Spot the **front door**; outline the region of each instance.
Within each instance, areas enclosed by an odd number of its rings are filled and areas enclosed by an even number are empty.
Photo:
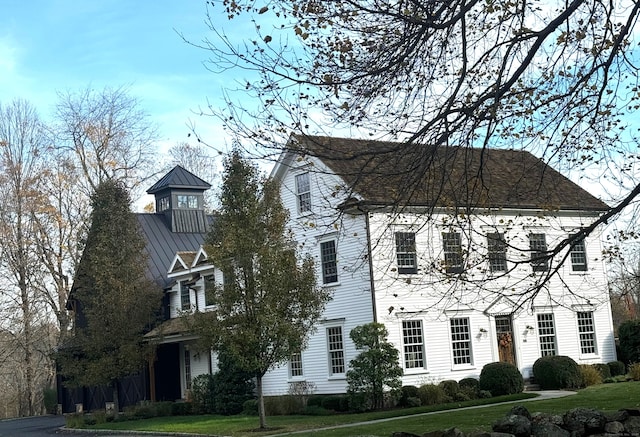
[[[496,316],[495,321],[497,338],[499,357],[499,362],[505,362],[516,365],[516,361],[515,348],[513,338],[512,320],[511,316]]]

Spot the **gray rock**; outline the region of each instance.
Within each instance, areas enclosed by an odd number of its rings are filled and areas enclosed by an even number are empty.
[[[513,434],[508,433],[496,432],[478,432],[470,434],[469,435],[468,437],[514,437]]]
[[[605,433],[615,434],[619,434],[624,432],[625,431],[625,427],[624,426],[621,422],[616,421],[613,421],[606,423],[604,429]]]
[[[531,422],[532,416],[530,413],[527,408],[521,405],[516,405],[510,410],[509,414],[512,415],[517,415],[522,416],[526,418]]]
[[[604,426],[607,422],[607,420],[603,413],[595,409],[581,408],[575,408],[564,414],[564,428],[571,432],[576,431],[580,434],[594,434],[604,431]]]
[[[640,432],[640,416],[629,416],[624,422],[624,427],[627,432],[635,434],[639,434]]]
[[[570,432],[566,430],[555,424],[548,422],[543,422],[539,423],[532,423],[531,435],[535,437],[570,437]]]
[[[532,414],[532,423],[551,423],[560,427],[562,427],[564,423],[563,417],[561,415],[546,413],[537,412]]]
[[[442,437],[465,437],[465,435],[462,431],[457,428],[451,428],[447,430],[446,430],[443,435]]]
[[[516,437],[529,437],[531,433],[531,422],[525,417],[518,415],[509,415],[505,417],[497,420],[492,427],[493,431],[512,434]]]
[[[630,415],[629,414],[627,410],[622,409],[615,412],[607,414],[606,416],[608,421],[614,421],[623,422],[627,420]]]
[[[392,437],[422,437],[416,434],[405,432],[394,432],[392,435]],[[440,437],[438,436],[433,436],[436,437]]]

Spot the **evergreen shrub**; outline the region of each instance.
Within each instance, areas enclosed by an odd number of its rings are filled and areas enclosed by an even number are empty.
[[[458,384],[460,388],[460,391],[467,395],[471,399],[478,398],[479,384],[478,379],[474,378],[464,378],[459,381]]]
[[[640,363],[634,363],[629,366],[629,377],[635,381],[640,381]]]
[[[619,326],[618,331],[620,357],[626,364],[640,362],[640,320],[631,320],[623,323]]]
[[[599,373],[602,379],[610,378],[612,376],[611,373],[610,368],[607,364],[601,363],[597,363],[592,365]]]
[[[400,394],[398,401],[398,406],[404,407],[409,406],[407,400],[410,398],[418,398],[418,387],[411,385],[408,385],[401,387]]]
[[[536,381],[542,389],[572,389],[579,388],[582,382],[582,379],[579,366],[573,359],[567,356],[555,355],[557,356],[548,356],[542,357],[535,361],[533,368],[533,373]]]
[[[518,368],[512,364],[501,362],[494,362],[484,366],[480,374],[479,385],[479,390],[488,390],[495,396],[519,393],[524,390],[524,380]]]
[[[626,374],[626,367],[623,361],[612,361],[607,364],[610,370],[611,377],[613,377]]]
[[[422,405],[435,405],[450,402],[451,400],[446,394],[443,389],[439,385],[429,384],[424,384],[418,388],[418,396],[420,400]]]
[[[453,400],[454,400],[457,394],[460,390],[460,388],[458,382],[454,380],[443,380],[438,384],[443,390],[447,396]]]

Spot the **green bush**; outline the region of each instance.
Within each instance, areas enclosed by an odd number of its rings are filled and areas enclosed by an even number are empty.
[[[400,397],[398,401],[398,406],[404,407],[408,406],[408,398],[418,398],[418,387],[412,385],[408,385],[402,387],[400,391]]]
[[[45,388],[43,391],[43,400],[45,408],[47,414],[57,414],[57,392],[55,388]]]
[[[176,402],[172,404],[171,410],[171,414],[174,416],[179,416],[190,415],[193,413],[192,404],[189,402]]]
[[[165,401],[161,402],[158,402],[154,404],[156,409],[157,415],[157,416],[162,417],[170,416],[172,413],[172,405],[173,403],[169,401]]]
[[[454,400],[457,394],[460,390],[460,388],[457,381],[453,380],[446,380],[442,381],[438,384],[443,390],[447,396],[453,400]]]
[[[612,361],[607,364],[610,370],[610,374],[612,378],[613,377],[626,374],[626,367],[623,361]]]
[[[285,415],[293,415],[302,413],[304,409],[303,403],[300,397],[289,395],[284,395],[280,396],[264,397],[265,411],[268,416]]]
[[[422,405],[435,405],[450,402],[451,400],[446,394],[443,389],[439,385],[429,384],[424,384],[418,388],[418,396],[420,400]]]
[[[611,374],[610,367],[606,364],[602,363],[598,363],[592,365],[599,373],[602,379],[604,379],[608,378],[612,376]]]
[[[211,414],[215,412],[214,403],[215,392],[214,375],[208,374],[202,374],[193,378],[191,386],[191,399],[193,403],[193,410],[195,414]]]
[[[621,324],[618,329],[618,334],[620,355],[620,359],[628,364],[633,363],[640,362],[640,320],[630,320]]]
[[[629,366],[629,377],[635,381],[640,381],[640,363],[634,363]]]
[[[582,382],[579,366],[573,359],[567,356],[556,355],[558,356],[547,356],[539,358],[533,365],[533,373],[536,381],[542,389],[572,389],[579,388]]]
[[[491,392],[488,390],[479,390],[478,393],[478,398],[483,399],[487,399],[492,397],[493,396]]]
[[[422,403],[419,397],[408,397],[405,402],[405,406],[410,408],[414,407],[418,407],[422,405]]]
[[[330,395],[322,398],[321,406],[327,410],[338,412],[345,412],[349,411],[349,400],[348,396],[342,395]]]
[[[524,390],[524,380],[521,373],[515,365],[503,362],[495,362],[484,365],[480,375],[479,384],[479,390],[488,390],[495,396],[519,393]]]
[[[334,414],[334,412],[325,409],[318,405],[308,405],[305,409],[303,414],[311,416],[325,416]]]
[[[241,369],[230,354],[221,351],[218,356],[218,370],[213,376],[212,382],[213,386],[213,410],[216,414],[229,415],[240,414],[244,409],[244,402],[253,399],[254,395],[254,390],[253,375]]]
[[[582,387],[588,387],[594,385],[601,384],[603,380],[602,376],[598,368],[594,365],[585,365],[587,364],[579,366],[582,383]]]
[[[322,400],[323,396],[321,395],[311,395],[307,400],[307,406],[310,407],[321,407],[322,405]]]
[[[474,378],[464,378],[458,382],[459,388],[460,386],[460,391],[467,395],[471,399],[479,398],[478,397],[479,385],[479,381]]]
[[[243,404],[242,414],[252,416],[257,416],[258,414],[258,403],[256,399],[248,399],[250,400],[246,400]]]

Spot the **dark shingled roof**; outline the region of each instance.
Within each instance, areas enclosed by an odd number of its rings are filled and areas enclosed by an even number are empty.
[[[148,194],[153,194],[171,188],[189,189],[206,190],[210,188],[210,184],[178,165],[176,166],[151,187],[147,191]]]
[[[292,136],[287,147],[293,152],[318,157],[336,174],[343,178],[354,194],[361,197],[360,204],[417,206],[505,208],[600,211],[609,210],[607,205],[528,152],[516,150],[455,147],[435,147],[415,144],[315,136]]]
[[[163,289],[171,284],[167,277],[167,272],[171,263],[178,252],[189,251],[197,252],[205,240],[206,233],[189,233],[171,232],[166,222],[166,218],[163,214],[143,213],[137,214],[140,227],[146,241],[146,249],[148,256],[148,272],[149,277],[157,282]]]

